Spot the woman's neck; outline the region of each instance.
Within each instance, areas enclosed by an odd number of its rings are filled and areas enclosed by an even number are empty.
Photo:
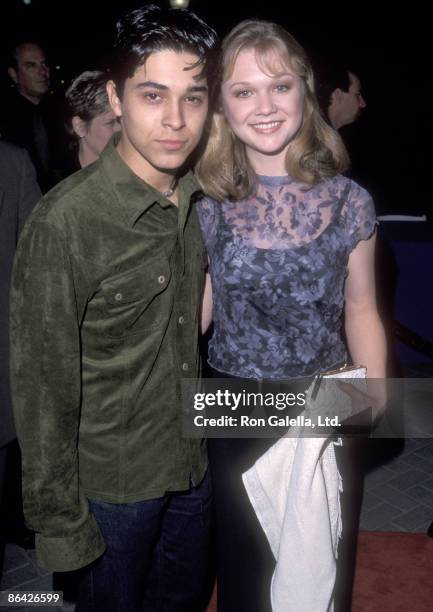
[[[94,152],[90,150],[86,147],[81,146],[81,142],[80,145],[78,154],[78,158],[81,169],[92,163],[98,159],[98,157]]]
[[[287,171],[285,163],[285,151],[284,151],[277,155],[269,155],[261,154],[255,151],[247,151],[247,157],[252,167],[256,174],[266,176],[283,176],[287,175]]]

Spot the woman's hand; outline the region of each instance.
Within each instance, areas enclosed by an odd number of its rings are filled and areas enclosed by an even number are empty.
[[[352,417],[370,409],[371,411],[371,419],[373,426],[383,415],[386,408],[386,381],[382,379],[368,379],[368,392],[361,391],[349,383],[336,381],[338,388],[351,398],[352,406]],[[359,425],[364,425],[360,420]]]

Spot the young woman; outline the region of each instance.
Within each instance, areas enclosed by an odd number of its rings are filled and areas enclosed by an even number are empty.
[[[373,261],[376,219],[371,198],[361,187],[339,174],[347,168],[349,158],[337,133],[322,120],[314,92],[313,72],[306,54],[293,37],[276,24],[250,20],[237,25],[223,41],[220,71],[220,105],[213,118],[208,145],[196,171],[207,197],[199,203],[199,217],[209,256],[213,296],[214,331],[209,347],[209,362],[215,376],[265,380],[306,378],[340,365],[350,358],[354,364],[367,366],[369,377],[385,377],[385,343],[383,330],[376,308]],[[241,476],[273,441],[269,440],[213,439],[209,445],[217,514],[218,540],[218,608],[222,611],[264,612],[269,609],[269,590],[273,559],[242,485]],[[203,310],[205,323],[210,319],[212,300],[208,282]],[[341,337],[343,313],[347,346]]]

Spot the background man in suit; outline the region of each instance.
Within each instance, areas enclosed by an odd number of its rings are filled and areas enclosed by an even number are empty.
[[[332,126],[337,130],[356,121],[360,115],[362,111],[367,105],[362,93],[362,88],[360,78],[350,69],[345,66],[337,65],[327,67],[327,71],[322,73],[317,80],[318,97],[323,110]]]
[[[26,151],[0,141],[0,424],[0,504],[2,505],[5,472],[7,455],[14,452],[14,441],[16,437],[12,415],[9,384],[9,291],[13,259],[19,234],[27,217],[40,197],[40,191],[36,181],[34,169]],[[3,559],[5,535],[5,526],[3,520],[0,526],[0,577]],[[5,510],[2,506],[2,515]]]
[[[48,94],[50,86],[50,71],[45,51],[36,41],[22,41],[13,48],[9,56],[8,69],[8,75],[16,87],[3,101],[2,115],[0,119],[0,131],[2,138],[26,149],[36,169],[37,179],[41,189],[45,193],[63,177],[60,169],[62,157],[61,152],[61,144],[63,133],[63,128],[61,118],[61,108]]]

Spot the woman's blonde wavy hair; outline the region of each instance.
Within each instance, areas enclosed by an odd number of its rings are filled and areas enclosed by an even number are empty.
[[[286,30],[274,23],[258,20],[246,20],[237,25],[223,40],[221,54],[217,74],[219,92],[223,82],[231,76],[238,54],[244,49],[255,49],[259,64],[270,73],[275,73],[275,68],[272,64],[276,51],[284,64],[302,79],[304,90],[303,120],[300,129],[289,145],[286,156],[286,168],[289,175],[299,181],[311,186],[325,178],[331,177],[347,169],[349,165],[349,157],[342,141],[337,132],[328,125],[322,117],[315,93],[313,71],[309,60],[303,48]],[[207,143],[203,154],[196,168],[196,174],[206,194],[219,201],[244,199],[254,192],[256,181],[256,175],[248,160],[244,145],[233,133],[223,113],[220,93],[217,108],[212,116]]]

